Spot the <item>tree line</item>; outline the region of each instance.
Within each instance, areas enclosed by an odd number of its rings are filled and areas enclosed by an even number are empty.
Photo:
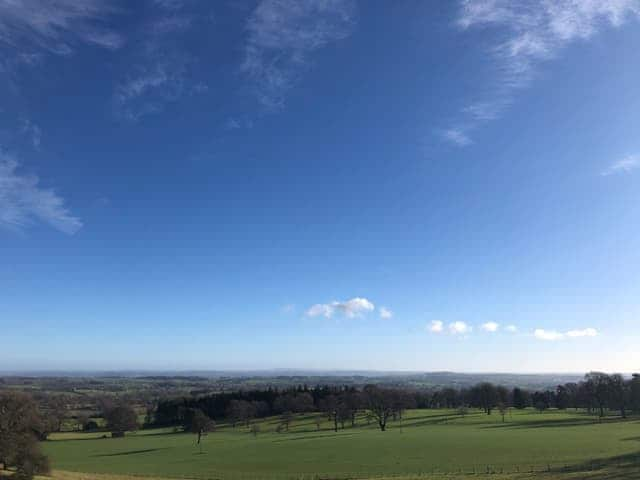
[[[312,388],[305,386],[281,390],[275,389],[217,393],[201,397],[160,400],[153,415],[155,426],[181,425],[188,429],[192,429],[191,424],[196,412],[200,412],[213,421],[227,420],[234,427],[239,424],[249,426],[252,419],[268,417],[276,415],[280,416],[280,428],[287,431],[293,414],[299,413],[322,412],[331,421],[335,431],[347,424],[355,426],[357,413],[366,411],[368,420],[377,422],[380,429],[384,431],[389,418],[400,418],[404,409],[417,407],[413,393],[403,389],[381,388],[373,385],[369,385],[360,390],[350,386],[341,387],[319,386]]]
[[[490,416],[497,408],[502,415],[509,408],[523,409],[531,406],[541,411],[551,408],[564,409],[584,409],[589,413],[604,417],[606,411],[617,411],[624,419],[630,411],[640,414],[640,375],[635,374],[626,380],[622,375],[590,372],[579,382],[562,384],[552,389],[532,390],[516,387],[512,389],[486,382],[467,388],[446,388],[422,390],[387,388],[370,385],[363,388],[322,386],[311,388],[304,386],[282,390],[274,389],[216,393],[200,397],[160,400],[153,414],[153,424],[158,426],[181,425],[188,429],[195,410],[201,412],[213,421],[226,420],[234,426],[241,424],[249,426],[252,419],[280,415],[284,430],[288,429],[291,415],[296,413],[319,412],[325,413],[336,431],[347,424],[355,425],[357,414],[362,412],[368,419],[377,421],[379,428],[384,431],[388,420],[402,418],[402,412],[408,408],[429,409],[438,408],[459,409],[464,415],[464,409],[472,408],[480,409]]]
[[[551,408],[564,409],[584,409],[589,413],[604,417],[607,411],[617,411],[624,419],[629,412],[640,413],[640,375],[636,374],[626,379],[620,374],[608,374],[600,372],[589,372],[582,381],[562,384],[552,389],[536,390],[531,391],[517,386],[511,390],[485,382],[467,389],[444,388],[417,395],[417,408],[452,408],[469,407],[482,408],[488,415],[495,409],[503,406],[521,409],[532,407],[541,411]]]

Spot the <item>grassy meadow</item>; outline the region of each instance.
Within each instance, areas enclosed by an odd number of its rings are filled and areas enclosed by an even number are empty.
[[[503,421],[497,412],[490,416],[473,411],[463,417],[449,410],[414,410],[406,413],[404,420],[391,423],[386,432],[380,432],[374,424],[367,425],[365,418],[359,418],[356,426],[334,432],[328,422],[318,415],[297,415],[287,432],[276,433],[278,419],[272,418],[259,422],[261,432],[254,436],[245,426],[220,425],[216,431],[203,438],[201,449],[196,444],[196,435],[171,430],[147,430],[129,434],[123,439],[99,438],[103,434],[67,433],[55,435],[43,445],[56,471],[138,476],[237,479],[261,478],[270,479],[317,478],[450,477],[491,474],[493,478],[530,478],[531,472],[551,478],[640,478],[640,421],[609,418],[601,423],[582,412],[536,411],[511,411]]]

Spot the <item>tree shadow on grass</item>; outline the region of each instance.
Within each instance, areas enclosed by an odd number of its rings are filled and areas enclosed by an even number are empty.
[[[599,422],[597,418],[589,417],[587,418],[551,419],[544,419],[532,421],[514,423],[507,421],[503,423],[499,423],[481,426],[481,428],[486,429],[504,428],[519,429],[552,428],[576,426],[602,425],[616,423],[629,422],[629,420],[621,419],[609,419]]]
[[[576,479],[581,478],[592,480],[637,480],[640,476],[640,452],[635,452],[631,453],[610,457],[591,460],[552,471],[551,473],[541,475],[541,477],[546,476],[552,478],[560,472],[570,475],[568,478]]]
[[[105,454],[100,454],[92,455],[92,457],[111,457],[120,456],[133,455],[153,452],[162,450],[166,450],[168,448],[153,448],[151,449],[131,450],[129,451],[113,453]]]
[[[312,435],[298,436],[290,438],[286,438],[275,440],[274,439],[273,443],[277,443],[293,441],[302,440],[308,439],[313,440],[321,438],[336,437],[348,437],[357,435],[361,432],[354,432],[352,433],[337,433],[318,435]]]
[[[448,424],[460,419],[460,415],[440,415],[438,416],[423,417],[427,420],[411,421],[415,419],[407,420],[402,422],[402,428],[411,427],[415,427],[431,425]],[[388,425],[398,428],[400,426],[399,422],[393,422]]]

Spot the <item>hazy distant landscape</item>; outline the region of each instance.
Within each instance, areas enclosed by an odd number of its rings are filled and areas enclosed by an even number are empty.
[[[141,475],[164,478],[278,479],[363,478],[465,478],[470,475],[488,475],[492,478],[516,479],[542,475],[551,479],[591,478],[595,479],[630,478],[640,474],[640,456],[636,446],[640,417],[640,377],[590,373],[585,375],[505,374],[341,372],[340,376],[326,372],[297,371],[293,376],[263,371],[232,375],[228,372],[143,372],[35,376],[4,376],[0,378],[0,409],[6,413],[32,404],[33,412],[20,418],[41,418],[26,428],[35,428],[54,478],[74,480],[79,475],[101,475],[112,480]]]

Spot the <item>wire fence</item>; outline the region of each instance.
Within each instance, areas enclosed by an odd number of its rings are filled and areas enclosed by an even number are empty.
[[[420,470],[411,470],[392,472],[370,472],[366,471],[310,473],[248,472],[211,472],[206,475],[194,477],[200,480],[349,480],[380,479],[427,479],[437,477],[466,477],[481,476],[488,477],[505,475],[554,473],[559,474],[590,472],[606,469],[631,469],[638,474],[627,478],[640,478],[640,463],[624,461],[616,462],[594,459],[575,465],[564,463],[554,463],[522,465],[496,465],[486,464],[468,465],[457,467],[453,465],[437,466]]]

